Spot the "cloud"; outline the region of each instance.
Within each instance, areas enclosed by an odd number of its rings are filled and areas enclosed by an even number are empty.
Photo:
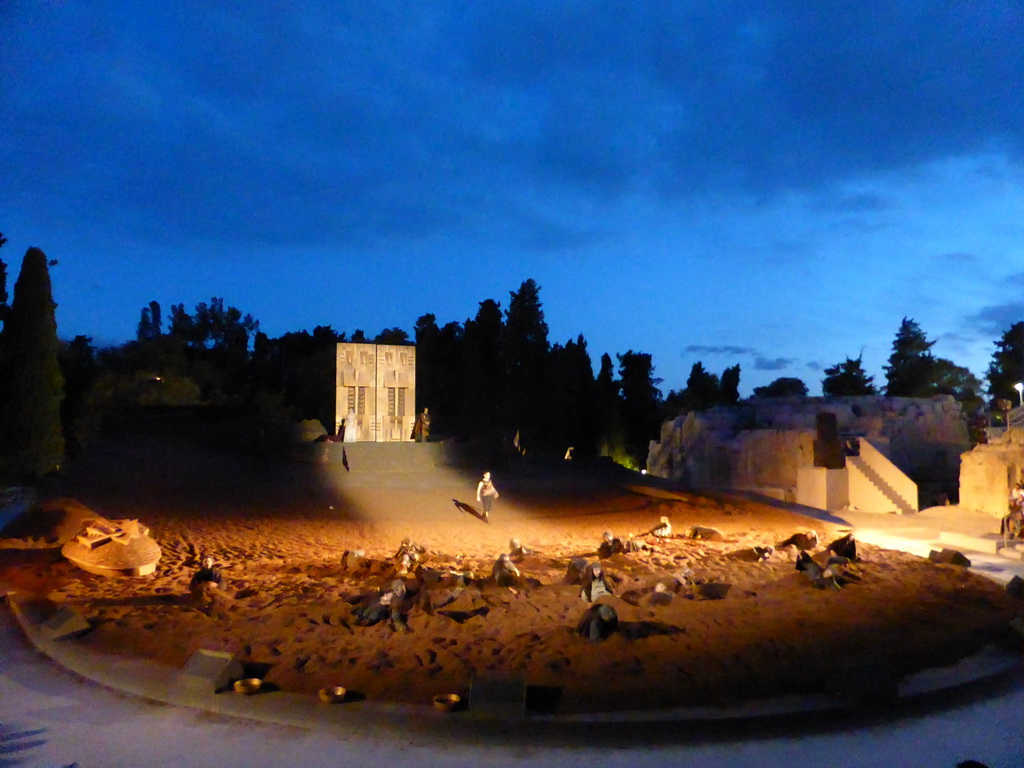
[[[895,205],[892,200],[880,194],[874,193],[859,193],[845,195],[819,200],[813,205],[811,209],[829,212],[852,213],[878,213],[893,209]]]
[[[971,265],[978,264],[980,260],[976,254],[965,252],[951,252],[942,254],[938,257],[941,262],[948,262],[954,265]]]
[[[713,355],[731,355],[735,356],[742,355],[753,355],[757,353],[753,348],[726,345],[720,346],[698,345],[690,345],[684,348],[684,353],[706,354]]]
[[[1018,301],[999,305],[990,305],[983,308],[976,314],[968,316],[965,321],[968,326],[974,329],[980,334],[995,339],[1000,337],[1012,326],[1018,322],[1024,321],[1024,301]]]
[[[783,370],[789,368],[795,364],[796,360],[792,358],[785,358],[781,357],[770,359],[759,356],[755,358],[755,370],[772,371]]]
[[[97,234],[117,228],[154,241],[365,245],[389,238],[419,238],[467,231],[482,239],[502,237],[508,219],[521,221],[520,243],[565,249],[592,235],[585,224],[533,215],[529,200],[563,190],[601,202],[642,192],[672,200],[719,190],[758,196],[997,146],[1013,153],[1024,149],[1021,52],[1012,4],[982,0],[961,4],[862,4],[844,8],[841,24],[830,4],[613,4],[601,3],[471,4],[444,2],[369,11],[361,2],[296,8],[256,4],[233,10],[205,3],[166,4],[143,12],[127,2],[86,10],[58,3],[31,13],[15,8],[6,23],[3,58],[17,63],[17,86],[3,95],[5,112],[14,115],[0,160],[23,205],[61,222],[67,200],[89,200]],[[848,213],[879,213],[890,203],[869,191],[837,199],[831,204]]]

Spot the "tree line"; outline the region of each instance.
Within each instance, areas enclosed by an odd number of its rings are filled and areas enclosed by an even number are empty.
[[[684,389],[662,396],[650,354],[633,350],[600,357],[596,370],[582,334],[563,342],[551,343],[537,284],[530,278],[510,293],[505,307],[491,298],[480,302],[475,317],[440,324],[434,314],[423,314],[416,322],[413,336],[395,326],[370,337],[359,329],[348,335],[327,325],[270,338],[260,330],[257,319],[215,297],[189,311],[181,304],[172,305],[167,315],[156,300],[141,309],[135,340],[98,350],[87,335],[58,342],[48,260],[40,249],[30,248],[24,257],[12,301],[8,302],[6,264],[0,263],[0,479],[33,479],[45,475],[122,413],[146,407],[217,406],[242,412],[255,426],[296,419],[319,419],[329,431],[334,429],[336,344],[346,341],[417,345],[417,406],[431,409],[433,436],[481,440],[504,449],[541,457],[561,457],[571,445],[575,457],[607,456],[633,469],[644,466],[649,440],[657,438],[661,422],[683,413],[739,402],[740,365],[729,366],[719,376],[694,363]],[[863,368],[860,355],[825,368],[821,387],[826,396],[879,394],[912,397],[951,394],[972,414],[983,407],[982,383],[966,369],[931,353],[932,342],[912,319],[902,319],[885,369],[886,383],[882,392]],[[999,338],[988,372],[989,403],[1014,398],[1014,384],[1024,378],[1024,322],[1017,322]],[[800,379],[785,377],[754,390],[754,397],[805,396],[808,388]]]

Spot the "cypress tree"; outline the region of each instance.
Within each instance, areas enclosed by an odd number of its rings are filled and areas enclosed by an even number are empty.
[[[39,248],[29,248],[24,257],[0,343],[0,475],[12,481],[34,481],[58,468],[65,452],[60,416],[64,385],[59,365],[55,310],[46,256]]]

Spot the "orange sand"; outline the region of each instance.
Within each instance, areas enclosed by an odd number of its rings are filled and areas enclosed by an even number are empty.
[[[648,495],[626,490],[617,472],[557,474],[523,466],[494,476],[502,495],[488,525],[455,507],[452,497],[473,504],[476,475],[442,468],[428,475],[353,480],[333,474],[317,463],[261,460],[233,450],[202,448],[182,438],[123,435],[89,451],[52,490],[51,496],[72,497],[107,518],[139,518],[164,550],[156,574],[148,577],[107,579],[82,572],[62,559],[56,546],[87,512],[61,502],[7,527],[0,542],[0,583],[79,609],[96,627],[78,642],[108,653],[145,657],[180,668],[199,647],[234,650],[271,686],[314,694],[320,687],[342,685],[370,699],[427,702],[440,691],[467,694],[473,675],[523,675],[530,685],[557,692],[560,712],[718,704],[791,693],[831,691],[870,669],[898,675],[951,662],[1007,635],[1007,624],[1020,609],[999,586],[954,566],[938,566],[914,556],[861,545],[860,582],[836,592],[815,589],[794,567],[796,552],[781,549],[766,563],[755,562],[750,549],[814,527],[824,545],[846,531],[775,507],[725,495]],[[409,633],[394,633],[385,623],[363,628],[353,623],[353,602],[393,580],[390,558],[406,535],[429,548],[427,568],[469,570],[485,576],[512,536],[538,552],[518,565],[534,585],[513,591],[482,581],[453,592],[453,585],[408,583],[419,595],[409,614]],[[563,578],[571,556],[593,559],[602,531],[639,532],[650,527],[666,514],[679,535],[695,524],[721,530],[723,542],[676,538],[655,544],[656,551],[614,556],[604,564],[613,581],[620,631],[605,642],[589,643],[573,631],[586,606]],[[198,606],[187,591],[200,552],[213,554],[223,569],[224,583],[213,606]],[[672,578],[688,567],[698,581],[732,584],[725,600],[705,600]],[[341,566],[343,552],[362,548],[375,565],[357,573]],[[659,580],[675,592],[668,605],[651,605],[650,594]]]

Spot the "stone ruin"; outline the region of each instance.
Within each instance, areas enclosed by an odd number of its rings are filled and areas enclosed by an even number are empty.
[[[961,454],[970,447],[968,424],[960,406],[950,395],[924,399],[865,396],[822,398],[753,398],[732,406],[720,406],[704,412],[692,412],[663,424],[659,440],[651,442],[647,462],[647,473],[695,487],[750,490],[790,502],[797,501],[798,477],[802,470],[822,465],[814,442],[818,436],[819,414],[832,414],[841,441],[862,438],[869,441],[899,469],[918,484],[922,507],[943,502],[957,489]]]
[[[988,443],[978,445],[961,455],[960,490],[960,507],[984,513],[1000,519],[1007,514],[1009,492],[1014,483],[1024,481],[1024,426],[1012,426],[1008,429],[988,432]]]

